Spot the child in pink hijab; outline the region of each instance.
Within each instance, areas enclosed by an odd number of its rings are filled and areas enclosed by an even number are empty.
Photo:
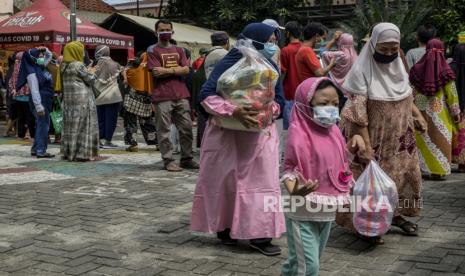
[[[285,154],[285,173],[283,177],[284,185],[291,196],[291,206],[285,206],[287,235],[289,250],[289,256],[283,267],[283,275],[318,275],[320,258],[329,236],[332,221],[334,221],[337,207],[350,203],[350,189],[353,183],[352,174],[349,167],[349,155],[365,150],[365,145],[361,136],[355,135],[347,146],[345,139],[337,125],[340,118],[338,109],[339,101],[336,85],[329,78],[309,78],[299,85],[296,92],[295,103],[292,112]],[[304,206],[292,206],[299,202]]]
[[[336,64],[330,72],[331,77],[344,94],[347,95],[347,93],[342,87],[346,76],[357,59],[358,55],[354,47],[354,41],[353,36],[347,33],[343,33],[337,41],[338,51],[325,51],[322,56],[325,64],[329,64],[334,57],[336,60]]]

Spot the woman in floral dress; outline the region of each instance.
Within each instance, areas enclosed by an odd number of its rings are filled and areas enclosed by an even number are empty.
[[[426,53],[423,57],[410,71],[410,80],[416,91],[415,100],[416,105],[426,119],[428,124],[428,131],[424,133],[417,133],[416,136],[417,145],[419,150],[420,163],[422,172],[428,175],[434,180],[442,180],[451,173],[452,149],[452,134],[457,129],[457,125],[460,121],[460,110],[458,97],[455,82],[455,75],[453,71],[446,61],[444,54],[444,45],[442,41],[438,39],[432,39],[427,44]]]
[[[408,235],[417,235],[418,226],[407,220],[402,216],[418,216],[421,208],[421,175],[414,134],[416,119],[418,128],[425,129],[426,123],[419,112],[415,107],[413,94],[408,79],[408,75],[399,54],[400,44],[400,31],[396,25],[389,23],[380,23],[374,27],[372,36],[363,49],[359,57],[346,78],[343,87],[349,94],[349,99],[341,114],[342,120],[340,125],[348,139],[358,134],[364,138],[367,150],[355,158],[351,168],[355,179],[361,175],[369,161],[374,159],[396,184],[399,196],[399,204],[395,210],[392,225],[400,228]],[[337,213],[336,222],[342,226],[354,231],[351,213]],[[381,237],[360,237],[374,244],[384,244]]]

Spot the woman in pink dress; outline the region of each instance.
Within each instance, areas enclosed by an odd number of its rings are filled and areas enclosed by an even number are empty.
[[[358,57],[357,53],[354,47],[354,43],[353,36],[347,33],[342,33],[337,40],[337,51],[325,51],[322,56],[325,64],[329,64],[332,59],[335,58],[337,62],[336,64],[330,72],[331,79],[335,82],[337,86],[341,89],[346,97],[348,93],[342,86],[345,80],[345,78],[356,61]]]
[[[251,247],[268,256],[280,255],[281,249],[271,243],[272,238],[280,237],[285,231],[284,217],[282,212],[265,211],[265,201],[271,198],[279,202],[281,194],[279,176],[279,140],[274,122],[262,132],[250,132],[225,129],[215,125],[213,120],[209,119],[202,141],[201,149],[200,170],[194,197],[192,213],[191,230],[210,233],[216,233],[218,238],[226,245],[234,245],[239,240],[250,240]],[[233,48],[216,66],[200,93],[200,101],[206,116],[212,115],[226,117],[233,117],[240,121],[246,126],[252,126],[257,122],[253,117],[256,111],[238,107],[217,94],[217,81],[224,72],[243,57],[238,48]],[[276,33],[277,29],[262,23],[252,23],[245,27],[238,39],[251,39],[256,49],[263,54],[272,65],[277,69],[271,58],[276,50]],[[275,99],[273,103],[274,119],[278,117],[284,102],[281,82],[277,82],[275,89]]]

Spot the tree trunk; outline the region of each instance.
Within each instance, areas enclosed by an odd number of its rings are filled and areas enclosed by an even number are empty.
[[[163,4],[164,4],[164,0],[160,0],[160,5],[158,13],[158,19],[160,19],[162,14]]]

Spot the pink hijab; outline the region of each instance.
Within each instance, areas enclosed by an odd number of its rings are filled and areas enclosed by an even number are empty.
[[[327,51],[323,53],[323,58],[325,63],[329,64],[332,58],[336,58],[337,64],[331,71],[331,76],[334,81],[337,85],[340,88],[346,93],[342,88],[342,84],[343,84],[346,76],[357,59],[358,55],[354,47],[354,43],[353,36],[347,33],[342,34],[337,43],[338,51]]]
[[[327,78],[309,78],[300,84],[296,91],[295,100],[295,104],[292,110],[290,125],[288,132],[288,137],[286,145],[284,166],[287,173],[301,173],[306,180],[319,180],[319,188],[314,192],[307,196],[307,200],[316,203],[328,205],[341,205],[349,203],[349,193],[352,182],[352,177],[344,174],[350,172],[345,140],[340,130],[337,125],[327,128],[319,126],[310,119],[313,115],[309,106],[319,84],[325,80],[331,80]]]

